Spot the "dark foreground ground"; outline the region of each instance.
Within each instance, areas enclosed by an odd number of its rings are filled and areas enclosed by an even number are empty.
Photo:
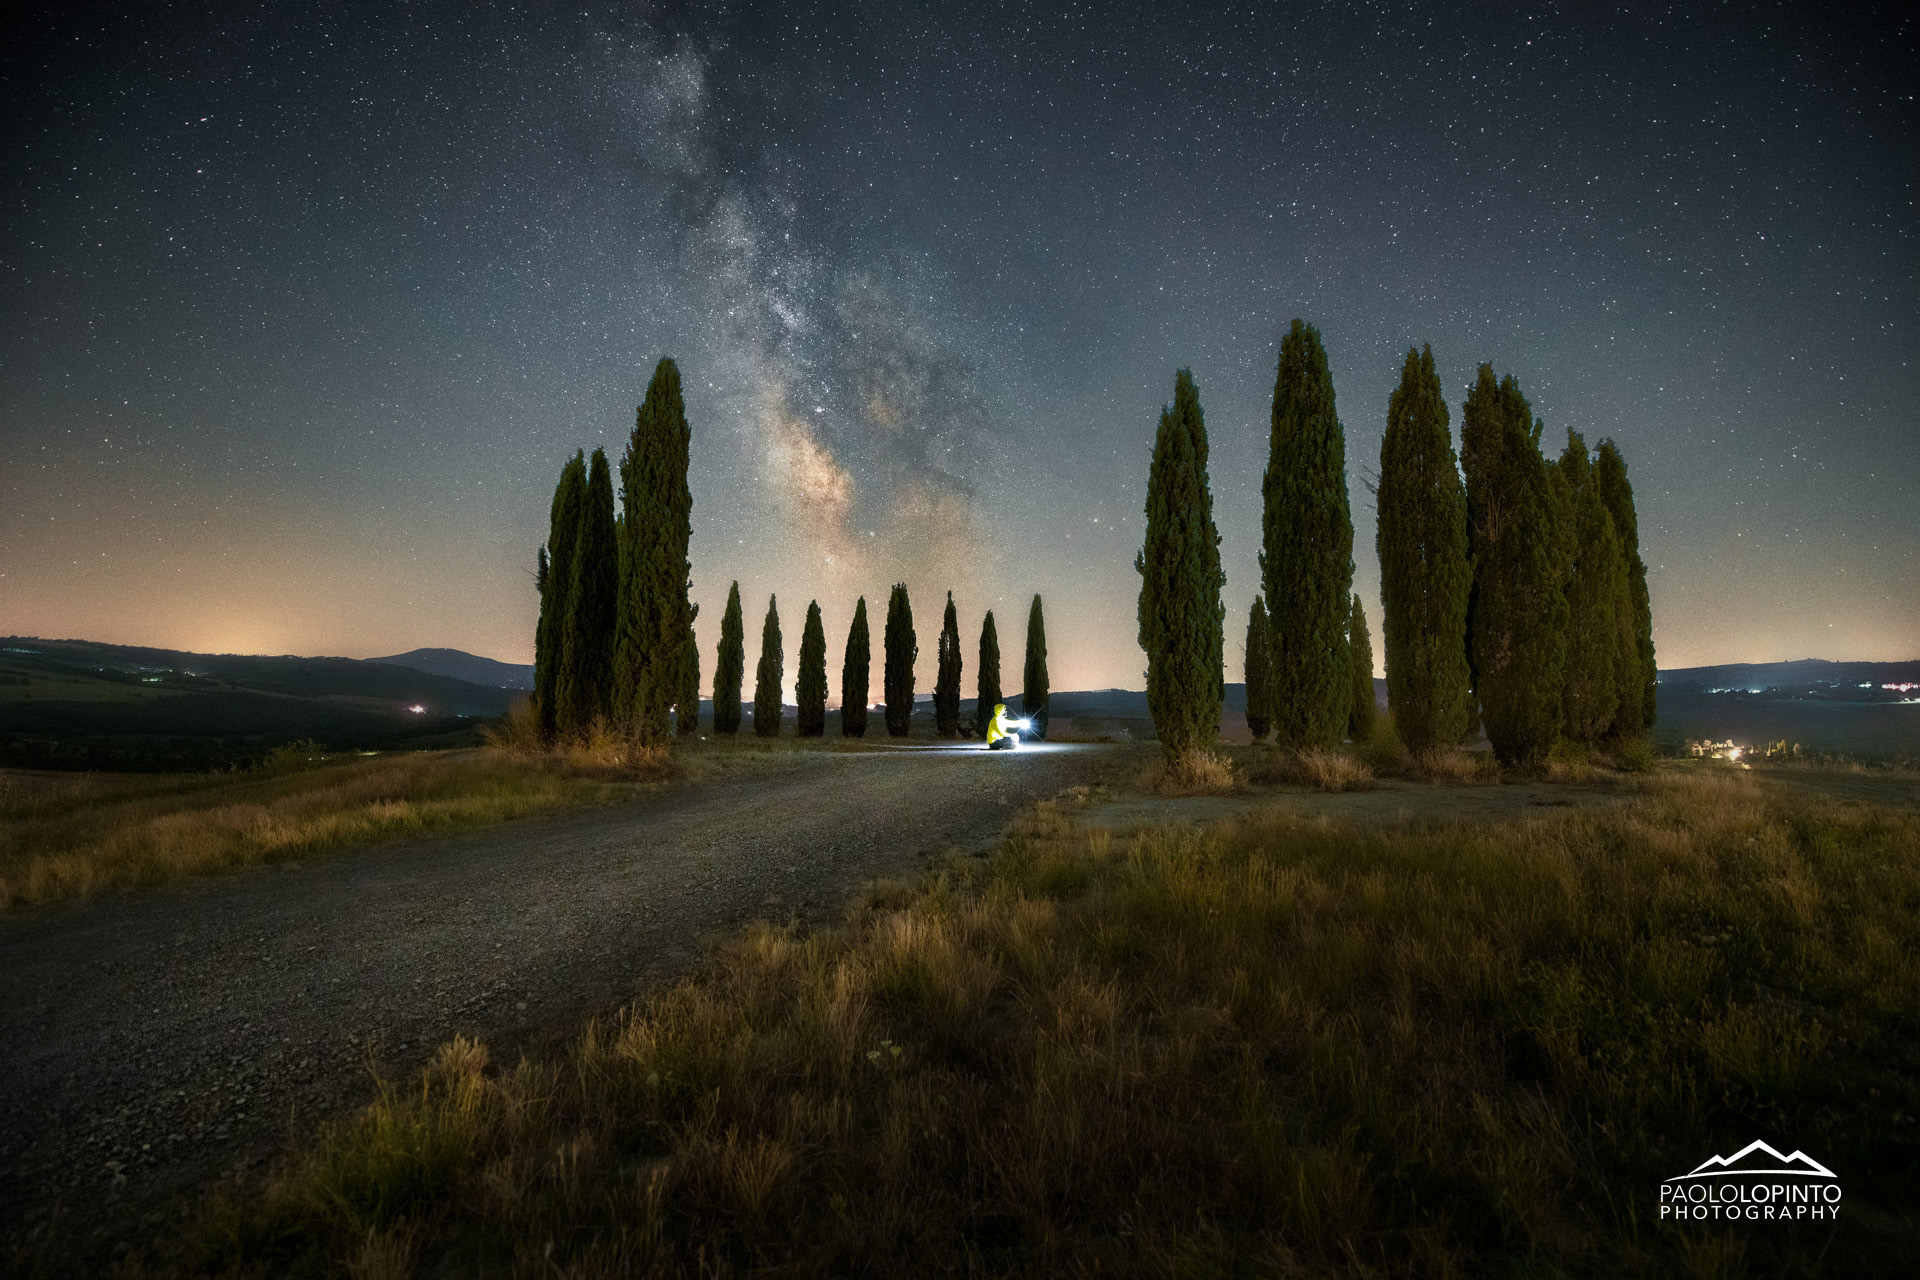
[[[483,1036],[501,1053],[575,1032],[582,1018],[687,965],[707,938],[749,917],[830,916],[864,881],[913,874],[946,851],[989,843],[1017,807],[1113,770],[1112,748],[1057,746],[1011,756],[935,750],[801,756],[793,769],[666,795],[625,807],[537,819],[452,838],[383,848],[0,921],[0,1240],[96,1261],[156,1226],[178,1191],[279,1150],[291,1128],[371,1098],[376,1079],[412,1068],[455,1032]]]
[[[1079,784],[1132,780],[1152,748],[1052,746],[1010,757],[943,748],[796,755],[792,766],[610,809],[537,819],[441,840],[399,845],[0,921],[0,1272],[27,1259],[93,1271],[122,1244],[147,1240],[181,1191],[280,1151],[289,1133],[370,1099],[378,1077],[403,1078],[456,1032],[484,1038],[499,1063],[528,1046],[551,1049],[576,1037],[582,1020],[689,966],[705,941],[751,917],[829,919],[871,878],[913,875],[946,851],[984,849],[1021,805]],[[1473,819],[1619,801],[1634,788],[1617,783],[1445,787],[1384,781],[1375,790],[1335,795],[1268,787],[1229,797],[1156,798],[1126,787],[1085,817],[1111,829],[1207,821],[1279,806],[1336,819]],[[1920,782],[1792,770],[1777,781],[1856,802],[1920,805]]]

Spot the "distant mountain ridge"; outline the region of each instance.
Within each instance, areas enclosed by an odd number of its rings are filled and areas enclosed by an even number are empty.
[[[530,664],[506,663],[451,648],[420,648],[393,656],[365,659],[365,662],[400,666],[485,687],[525,690],[533,689],[534,667]]]
[[[1663,669],[1657,674],[1660,686],[1738,689],[1751,693],[1811,691],[1815,690],[1859,688],[1863,682],[1875,685],[1920,682],[1920,660],[1885,662],[1839,661],[1811,658],[1783,662],[1723,664],[1679,669]],[[1876,698],[1859,700],[1880,701]]]
[[[1840,662],[1806,659],[1782,663],[1730,664],[1660,671],[1655,740],[1670,746],[1693,740],[1731,740],[1751,747],[1784,741],[1814,751],[1887,758],[1911,758],[1920,753],[1920,660],[1899,662]]]
[[[335,746],[377,748],[472,745],[478,741],[475,723],[501,714],[523,696],[517,689],[475,683],[401,665],[344,658],[205,654],[144,647],[15,636],[0,638],[0,763],[37,767],[206,768],[246,762],[277,743],[310,737]]]

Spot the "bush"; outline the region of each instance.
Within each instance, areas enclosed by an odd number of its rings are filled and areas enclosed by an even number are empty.
[[[272,748],[258,766],[259,771],[266,776],[281,776],[357,758],[357,753],[335,751],[314,740],[302,739]]]
[[[489,747],[504,753],[523,756],[544,752],[548,746],[543,737],[539,714],[530,697],[521,700],[497,720],[480,726],[479,733],[484,743]]]
[[[1655,767],[1656,754],[1650,741],[1643,737],[1610,743],[1607,750],[1616,768],[1629,773],[1647,773]]]
[[[1355,747],[1360,760],[1376,774],[1390,774],[1399,772],[1407,766],[1410,758],[1390,714],[1383,713],[1375,716],[1365,733]]]

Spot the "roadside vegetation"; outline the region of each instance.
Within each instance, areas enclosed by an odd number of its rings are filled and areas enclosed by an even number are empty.
[[[308,740],[276,748],[251,767],[220,772],[157,774],[0,770],[0,913],[149,887],[178,880],[428,835],[474,829],[536,814],[633,800],[676,786],[688,786],[791,763],[808,753],[855,753],[881,749],[882,743],[848,739],[711,736],[648,746],[597,721],[580,733],[552,742],[542,740],[535,711],[525,704],[482,730],[485,748],[381,754],[336,750]]]
[[[0,911],[74,900],[250,866],[287,862],[348,847],[479,826],[555,809],[613,802],[662,786],[679,773],[662,752],[648,759],[611,761],[584,744],[568,753],[537,756],[499,751],[418,752],[389,755],[331,754],[312,743],[278,748],[256,769],[230,773],[153,775],[6,773],[0,780]]]
[[[303,1142],[271,1172],[204,1199],[144,1264],[151,1274],[934,1275],[964,1274],[1599,1275],[1893,1274],[1919,1229],[1920,1065],[1920,816],[1763,786],[1750,775],[1658,774],[1624,804],[1487,823],[1345,824],[1272,810],[1221,825],[1118,834],[1074,823],[1072,796],[1020,821],[991,861],[956,861],[925,885],[878,887],[840,929],[813,934],[760,924],[724,946],[701,972],[596,1025],[559,1055],[499,1064],[468,1040],[447,1045],[426,1073]],[[1803,1149],[1843,1177],[1839,1223],[1661,1223],[1659,1183],[1760,1137]]]

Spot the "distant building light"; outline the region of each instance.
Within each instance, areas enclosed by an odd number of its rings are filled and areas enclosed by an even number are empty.
[[[413,704],[406,709],[413,714],[423,714],[426,710],[425,706],[418,704]]]
[[[1890,683],[1882,684],[1881,689],[1905,693],[1920,688],[1920,684],[1910,683]]]

